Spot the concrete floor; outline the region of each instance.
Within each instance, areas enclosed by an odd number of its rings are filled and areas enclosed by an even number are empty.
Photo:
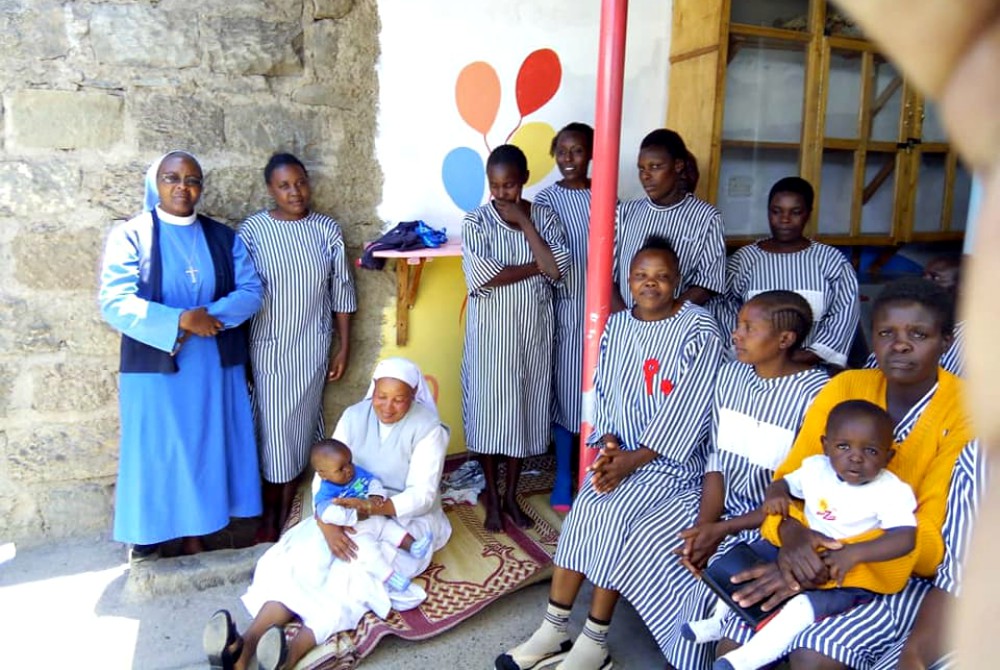
[[[129,583],[124,547],[107,539],[97,538],[20,550],[15,560],[0,566],[0,667],[136,669],[147,670],[207,668],[200,642],[203,623],[218,607],[232,610],[241,629],[250,619],[237,600],[248,582],[244,576],[233,581],[205,579],[196,582],[183,578],[160,582],[160,588],[144,591]],[[415,643],[385,638],[359,667],[365,670],[395,670],[415,668],[492,669],[494,657],[530,634],[540,620],[546,600],[547,584],[539,584],[506,597],[452,631],[430,640]],[[663,668],[664,661],[646,629],[628,604],[620,604],[609,636],[616,669],[637,670]],[[584,603],[573,611],[572,632],[577,634],[585,617]],[[246,563],[254,557],[243,554],[223,560]],[[586,603],[587,592],[578,601]]]

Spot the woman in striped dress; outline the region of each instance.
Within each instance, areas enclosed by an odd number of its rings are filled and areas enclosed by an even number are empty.
[[[888,469],[912,486],[918,500],[916,550],[902,559],[855,566],[846,576],[843,586],[869,588],[900,588],[899,594],[877,597],[869,604],[823,620],[798,635],[790,647],[792,668],[868,668],[888,653],[917,617],[941,616],[937,595],[925,608],[919,604],[934,579],[941,578],[941,561],[960,549],[942,535],[946,517],[958,513],[964,526],[969,518],[948,492],[956,462],[975,436],[963,404],[961,380],[937,366],[941,355],[949,346],[953,327],[949,295],[930,281],[910,277],[887,285],[874,304],[873,330],[879,369],[847,371],[834,377],[815,398],[787,460],[775,471],[778,477],[796,468],[804,458],[818,453],[823,425],[831,408],[845,399],[863,399],[885,407],[896,423],[894,438],[899,445]],[[815,548],[828,540],[801,524],[801,509],[793,509],[788,520],[770,516],[761,528],[764,538],[782,546],[778,562],[754,568],[736,576],[749,584],[734,595],[743,606],[762,601],[769,610],[791,595],[800,584],[807,588],[827,581]],[[732,616],[727,616],[718,653],[726,653],[752,634]],[[935,650],[922,649],[927,666],[935,660]]]
[[[558,511],[568,511],[571,500],[575,467],[572,467],[574,444],[581,425],[583,334],[591,194],[588,174],[593,142],[593,130],[588,124],[570,123],[557,134],[552,143],[551,153],[555,158],[563,179],[539,192],[534,200],[536,204],[547,205],[555,211],[563,225],[571,258],[571,264],[561,284],[554,287],[555,335],[554,341],[553,408],[553,431],[556,454],[556,477],[550,504]]]
[[[250,324],[250,349],[253,384],[252,396],[264,489],[264,513],[259,540],[275,541],[287,518],[299,478],[308,463],[310,444],[324,436],[322,409],[323,386],[342,377],[348,358],[350,314],[357,309],[356,295],[340,227],[333,219],[310,210],[310,182],[304,165],[291,154],[275,154],[264,169],[265,183],[277,207],[254,214],[240,225],[239,235],[247,247],[264,285],[263,306]],[[336,346],[332,346],[332,330],[337,329]]]
[[[871,670],[895,670],[899,668],[926,668],[936,670],[955,667],[954,658],[945,635],[950,627],[947,615],[957,606],[955,601],[960,595],[964,562],[979,504],[988,484],[988,469],[984,452],[977,441],[973,441],[963,450],[953,471],[949,489],[945,522],[942,530],[945,546],[944,557],[932,581],[914,578],[903,592],[889,601],[891,610],[899,618],[898,637],[888,650],[880,654]]]
[[[523,458],[546,452],[551,417],[553,316],[551,284],[558,283],[569,267],[570,258],[561,224],[553,209],[521,199],[522,191],[528,177],[527,160],[523,152],[514,145],[501,145],[492,151],[487,162],[487,175],[492,201],[467,214],[463,222],[463,266],[468,292],[465,340],[461,371],[466,449],[479,455],[486,479],[485,501],[485,528],[492,533],[502,531],[502,512],[516,525],[525,529],[534,524],[516,502],[516,490]],[[505,492],[501,499],[496,478],[500,456],[506,457]]]
[[[712,205],[694,196],[698,176],[696,162],[677,133],[667,129],[657,129],[648,134],[642,141],[638,159],[638,174],[647,197],[621,202],[618,207],[614,257],[612,303],[615,310],[633,306],[634,302],[629,290],[628,264],[650,235],[667,238],[680,258],[680,280],[677,288],[679,299],[703,306],[714,295],[724,290],[726,257],[722,214]]]
[[[652,237],[633,259],[629,273],[634,309],[613,314],[605,327],[595,379],[595,409],[592,445],[602,449],[564,524],[554,560],[556,565],[545,620],[529,639],[496,659],[497,670],[525,670],[565,657],[561,668],[568,670],[608,669],[612,664],[605,641],[620,585],[643,579],[652,557],[661,556],[678,544],[676,533],[693,524],[709,447],[712,391],[721,359],[721,341],[715,321],[703,308],[673,298],[679,279],[677,255],[666,240]],[[585,577],[595,586],[584,632],[572,644],[567,633],[568,615]],[[694,582],[682,567],[659,597],[671,600]],[[672,539],[667,546],[646,544],[643,538],[656,529]]]
[[[856,333],[859,319],[858,281],[853,267],[843,254],[833,247],[813,241],[802,235],[812,212],[814,192],[810,184],[800,177],[786,177],[774,183],[769,194],[768,219],[771,237],[741,248],[730,257],[726,267],[726,287],[724,293],[709,303],[724,330],[734,327],[737,313],[744,303],[758,293],[771,290],[788,290],[801,294],[809,303],[813,312],[814,329],[796,356],[799,361],[811,364],[824,363],[840,368],[846,367],[848,354]]]
[[[760,293],[743,306],[732,338],[738,358],[720,368],[713,408],[713,451],[703,479],[700,507],[695,525],[681,532],[683,557],[700,570],[714,553],[721,554],[738,541],[752,542],[760,539],[759,528],[765,516],[757,512],[775,470],[789,452],[805,411],[829,377],[822,368],[794,361],[794,354],[809,335],[812,322],[810,305],[800,295],[786,290]],[[689,591],[678,616],[657,619],[654,613],[665,608],[656,586],[659,570],[647,572],[642,589],[647,598],[627,596],[648,622],[662,620],[665,625],[651,627],[671,666],[691,670],[710,667],[715,645],[691,645],[721,637],[722,616],[685,628],[682,622],[703,619],[718,599],[699,585]],[[665,544],[673,538],[663,538]]]

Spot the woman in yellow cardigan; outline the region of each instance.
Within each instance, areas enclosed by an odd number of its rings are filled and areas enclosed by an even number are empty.
[[[955,464],[963,450],[974,455],[973,430],[963,405],[961,380],[937,366],[941,355],[950,346],[953,324],[948,294],[927,280],[912,277],[886,286],[873,309],[873,340],[879,369],[848,371],[834,377],[815,398],[789,456],[775,474],[777,479],[799,467],[804,458],[821,453],[820,440],[829,410],[845,399],[865,399],[885,408],[895,422],[896,455],[888,468],[913,488],[918,500],[916,549],[898,560],[858,565],[847,574],[843,584],[888,594],[861,608],[819,622],[795,638],[790,658],[793,669],[873,668],[908,631],[919,613],[919,622],[911,636],[923,651],[926,666],[937,660],[942,650],[933,639],[941,629],[941,595],[927,592],[952,590],[941,572],[953,575],[973,504],[964,495],[949,496]],[[768,610],[804,588],[817,588],[828,582],[827,570],[820,554],[841,545],[805,526],[800,507],[787,518],[770,517],[761,530],[766,539],[781,546],[778,562],[750,570],[736,577],[748,585],[735,595],[743,606],[763,601]],[[750,632],[729,620],[718,653],[724,653],[749,638]],[[947,511],[953,531],[943,536]]]

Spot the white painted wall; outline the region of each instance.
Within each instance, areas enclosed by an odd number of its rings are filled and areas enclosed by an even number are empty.
[[[455,102],[455,80],[463,67],[473,61],[488,61],[496,70],[502,85],[501,108],[488,138],[492,147],[502,143],[519,118],[513,90],[519,66],[526,56],[537,49],[550,48],[558,53],[563,68],[561,88],[550,102],[524,121],[544,121],[557,130],[571,120],[593,124],[599,27],[600,0],[510,0],[504,3],[480,0],[379,0],[381,54],[378,66],[380,101],[376,150],[384,175],[383,196],[378,212],[381,219],[392,222],[417,219],[457,232],[463,215],[447,195],[441,177],[442,160],[454,147],[467,146],[481,151],[484,162],[488,153],[481,136],[460,118]],[[640,140],[650,130],[663,125],[666,115],[672,4],[669,0],[634,0],[630,3],[624,95],[620,193],[624,198],[641,194],[634,167]],[[542,181],[527,191],[528,196],[559,178],[555,169]]]

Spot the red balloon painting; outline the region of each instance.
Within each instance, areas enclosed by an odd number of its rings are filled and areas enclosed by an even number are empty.
[[[561,79],[561,64],[557,53],[550,49],[539,49],[528,55],[523,62],[517,75],[515,92],[518,108],[522,118],[538,110],[554,96],[560,85]]]

